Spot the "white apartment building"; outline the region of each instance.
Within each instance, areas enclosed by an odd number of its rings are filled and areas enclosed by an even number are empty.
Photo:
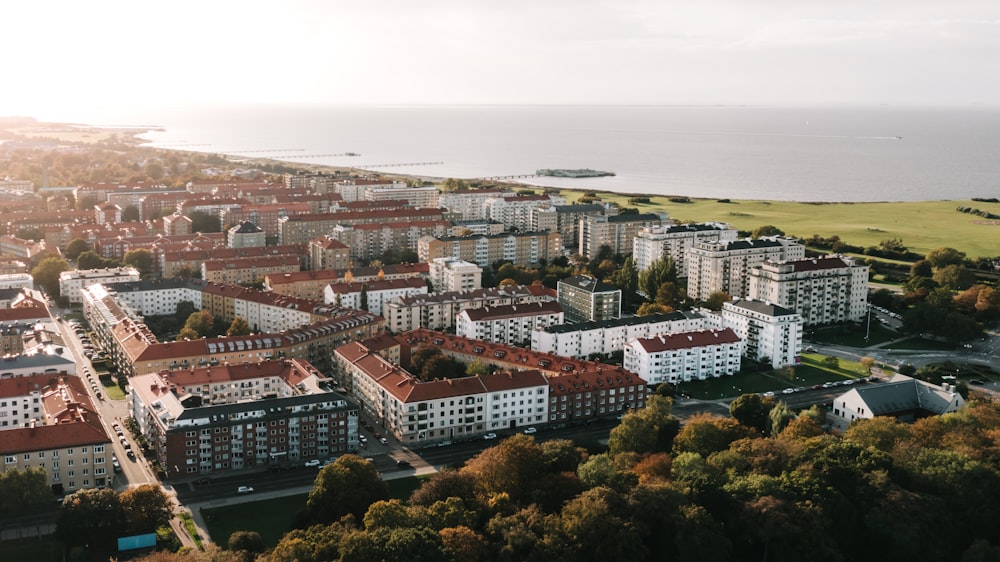
[[[0,289],[25,289],[34,290],[34,285],[32,276],[28,273],[13,273],[9,274],[0,274]]]
[[[429,278],[435,292],[449,292],[482,289],[482,267],[467,261],[448,257],[443,258],[436,258],[429,262]]]
[[[774,369],[796,364],[801,353],[804,322],[801,315],[791,310],[767,302],[737,299],[723,304],[721,315],[723,326],[733,330],[744,343],[743,353],[747,357],[771,365]]]
[[[391,189],[404,189],[408,187],[404,181],[399,181],[376,179],[352,178],[335,182],[333,190],[340,194],[344,202],[351,202],[365,200],[365,194],[368,189],[378,189],[382,188]]]
[[[437,188],[433,186],[423,187],[410,187],[403,184],[402,186],[394,185],[390,187],[383,187],[371,186],[366,188],[364,192],[364,199],[368,201],[387,201],[404,200],[408,202],[409,206],[416,208],[438,208],[440,204],[439,198],[440,194]]]
[[[134,267],[114,268],[83,270],[73,270],[61,272],[59,280],[60,294],[68,299],[70,303],[78,304],[82,303],[81,289],[100,283],[131,282],[139,281],[141,275]]]
[[[679,277],[687,277],[686,252],[701,242],[723,242],[735,240],[738,234],[737,230],[724,223],[699,223],[695,224],[659,225],[640,228],[632,242],[633,263],[640,272],[646,270],[656,261],[665,256],[673,258]]]
[[[543,206],[554,205],[565,205],[565,198],[558,195],[507,196],[490,198],[484,201],[484,213],[492,220],[503,223],[508,229],[515,228],[520,231],[531,231],[531,211]]]
[[[403,279],[388,279],[364,282],[336,283],[328,285],[324,290],[324,302],[335,306],[362,309],[381,316],[384,303],[393,299],[409,297],[416,295],[427,295],[427,283],[421,278],[405,278]],[[365,294],[366,306],[362,306],[362,294]]]
[[[450,192],[442,193],[439,198],[439,204],[450,211],[460,213],[463,220],[480,220],[488,218],[489,214],[484,211],[484,205],[488,199],[499,198],[515,197],[516,193],[512,191],[488,190],[458,190]]]
[[[133,310],[144,316],[160,316],[176,314],[177,304],[182,301],[190,301],[194,306],[195,310],[200,310],[202,306],[202,291],[200,286],[194,283],[180,279],[164,279],[153,282],[146,282],[122,284],[118,283],[102,283],[103,293],[91,299],[96,302],[100,300],[109,292],[113,292],[117,301],[122,304],[126,304]]]
[[[867,311],[868,278],[869,266],[856,264],[852,258],[840,256],[825,257],[783,262],[766,261],[751,268],[748,298],[770,302],[801,314],[806,326],[827,324],[839,322],[860,322]]]
[[[713,293],[724,292],[734,297],[745,297],[749,290],[749,269],[767,260],[776,261],[787,261],[805,259],[805,246],[794,239],[785,237],[767,237],[758,239],[749,239],[707,242],[701,242],[687,249],[686,275],[688,280],[687,290],[689,297],[704,301]]]
[[[627,254],[634,250],[634,240],[642,229],[662,225],[666,220],[666,215],[646,213],[644,214],[614,215],[592,215],[582,216],[579,220],[579,254],[588,259],[593,259],[598,253],[602,246],[609,246],[614,254]]]
[[[625,347],[624,368],[637,374],[651,385],[667,382],[674,384],[695,380],[701,380],[735,374],[741,368],[742,340],[729,328],[721,330],[710,330],[662,335],[650,338],[641,338],[628,342]]]
[[[472,339],[519,346],[531,341],[533,331],[564,323],[562,307],[555,301],[531,304],[515,304],[496,307],[486,307],[462,310],[456,317],[456,335]]]
[[[545,377],[537,370],[515,371],[445,380],[421,381],[402,368],[389,362],[360,343],[355,342],[337,348],[334,352],[334,359],[342,381],[348,381],[362,408],[399,441],[406,445],[444,441],[475,436],[491,431],[504,430],[544,423],[547,419],[549,385]]]
[[[639,317],[638,316],[602,321],[555,325],[540,329],[533,330],[531,336],[531,350],[566,357],[585,358],[595,355],[606,355],[623,350],[627,342],[640,338],[647,338],[666,333],[688,332],[708,329],[710,326],[705,316],[698,312],[684,311],[673,312]]]
[[[383,304],[383,315],[388,329],[397,333],[423,328],[435,330],[451,330],[455,325],[455,320],[458,313],[468,308],[554,301],[556,297],[550,290],[540,285],[529,286],[509,286],[468,291],[436,292],[431,294],[393,299]]]

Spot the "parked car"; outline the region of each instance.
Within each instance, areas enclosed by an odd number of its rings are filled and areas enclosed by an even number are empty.
[[[528,427],[523,430],[523,433],[526,434],[531,435],[529,434],[534,434],[538,431],[535,427],[531,426],[532,427]]]
[[[388,445],[389,443],[388,439],[384,437],[381,437],[378,439],[380,443],[384,445]]]
[[[321,463],[322,462],[318,459],[313,459],[305,462],[305,467],[310,468],[315,467],[319,467]]]
[[[396,461],[396,465],[398,468],[405,469],[412,468],[411,463],[405,460],[400,459]]]
[[[252,494],[254,491],[253,487],[247,486],[239,486],[237,489],[237,494]]]
[[[490,440],[497,439],[497,434],[492,432],[485,434],[483,437],[484,440]]]

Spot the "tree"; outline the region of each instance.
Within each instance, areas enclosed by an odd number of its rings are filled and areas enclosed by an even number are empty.
[[[317,523],[329,523],[335,521],[348,514],[358,519],[363,517],[369,506],[376,501],[388,499],[388,488],[371,463],[354,455],[348,454],[340,457],[333,463],[326,466],[320,471],[308,496],[306,507],[307,519]]]
[[[957,291],[963,291],[971,287],[976,282],[976,274],[960,265],[947,265],[934,272],[933,277],[934,281],[943,287],[947,287]]]
[[[675,310],[683,307],[687,299],[686,290],[678,283],[671,281],[667,281],[659,286],[656,293],[656,303],[666,306]]]
[[[925,277],[930,278],[933,274],[933,267],[930,261],[922,259],[913,263],[910,268],[910,277]]]
[[[193,313],[198,312],[193,302],[188,300],[183,300],[178,302],[176,306],[175,313],[176,317],[186,319]]]
[[[31,273],[34,283],[44,289],[46,293],[55,298],[60,297],[59,281],[59,277],[61,273],[70,269],[69,265],[64,259],[53,256],[44,259],[33,269]]]
[[[639,274],[638,279],[639,288],[647,297],[650,301],[654,299],[661,285],[667,282],[677,282],[676,267],[672,258],[668,256],[664,256],[659,259],[654,261],[649,268]]]
[[[191,314],[187,319],[184,328],[194,331],[197,335],[196,337],[206,336],[211,333],[213,326],[214,318],[208,310],[202,310]]]
[[[480,376],[489,374],[489,368],[481,359],[477,358],[466,365],[465,374],[469,376]]]
[[[12,469],[0,473],[0,518],[9,517],[29,512],[48,503],[52,496],[52,491],[48,484],[48,479],[44,469],[37,467],[31,467],[20,470]]]
[[[255,554],[261,553],[265,551],[267,547],[259,533],[255,531],[236,531],[231,534],[227,543],[227,549],[234,551],[244,551]]]
[[[756,430],[758,434],[762,434],[766,432],[768,425],[768,414],[774,406],[775,401],[773,397],[765,397],[755,393],[747,393],[738,397],[730,403],[730,414],[743,425]]]
[[[672,312],[674,309],[669,306],[657,303],[647,302],[641,305],[635,314],[640,317],[644,316]]]
[[[118,496],[124,513],[130,534],[138,534],[152,532],[159,527],[168,523],[172,517],[172,502],[158,486],[147,484],[125,490]]]
[[[133,205],[126,205],[122,210],[122,222],[140,222],[140,212],[139,208]]]
[[[630,305],[634,299],[635,292],[638,288],[638,277],[639,273],[635,265],[631,255],[625,259],[623,266],[613,275],[613,283],[621,289],[622,293],[623,304]]]
[[[80,254],[77,259],[77,265],[78,269],[100,269],[112,267],[116,267],[118,264],[117,260],[110,258],[106,258],[92,251],[85,251]]]
[[[131,250],[124,255],[123,264],[134,267],[140,274],[143,278],[148,277],[152,269],[153,259],[151,252],[148,249],[142,248]]]
[[[475,492],[475,476],[468,472],[446,468],[436,473],[413,492],[409,500],[410,505],[430,506],[436,502],[455,497],[462,499],[466,507],[472,509],[477,503]]]
[[[769,426],[771,436],[778,436],[792,420],[795,419],[795,414],[785,403],[780,401],[769,411]]]
[[[68,243],[65,250],[64,255],[67,259],[75,261],[82,252],[90,250],[90,246],[88,242],[79,238],[75,238]]]
[[[221,222],[218,216],[214,216],[208,213],[200,211],[194,211],[188,217],[192,222],[191,226],[192,232],[210,233],[215,232],[221,232]]]
[[[732,301],[732,296],[723,291],[718,291],[710,294],[705,302],[705,307],[711,310],[716,311],[721,310],[724,303]]]
[[[359,299],[359,308],[364,311],[369,311],[369,306],[367,289],[367,285],[363,284],[361,288]]]
[[[965,253],[949,247],[944,247],[930,250],[924,258],[936,269],[942,268],[951,265],[960,265],[964,264],[966,257]]]
[[[458,526],[443,529],[439,532],[445,552],[450,555],[451,559],[472,562],[484,562],[489,559],[489,549],[485,538],[468,527]]]
[[[531,497],[537,482],[538,475],[544,470],[544,460],[540,446],[529,435],[517,434],[502,441],[497,445],[483,451],[468,461],[462,471],[467,471],[474,477],[479,495],[484,500],[499,494],[506,494],[514,503],[527,502]]]
[[[181,341],[192,340],[200,338],[200,336],[197,331],[187,327],[184,327],[179,331],[175,341]]]
[[[835,370],[839,369],[839,360],[837,357],[830,355],[832,356],[825,356],[822,360],[822,364],[827,368]]]
[[[245,319],[239,316],[236,316],[229,326],[226,332],[226,336],[238,336],[249,335],[251,331],[249,324]]]
[[[711,453],[728,449],[731,442],[750,436],[749,430],[743,426],[735,419],[718,417],[703,413],[691,417],[680,431],[674,442],[674,449],[678,452],[693,452],[707,458]]]
[[[65,544],[72,546],[88,544],[107,549],[124,527],[126,522],[125,515],[117,493],[112,488],[98,489],[85,489],[65,498],[57,518],[56,533]]]
[[[751,232],[752,238],[756,238],[776,236],[782,236],[786,233],[774,225],[765,225],[765,226],[761,226]]]
[[[145,174],[154,181],[159,181],[164,177],[165,171],[164,166],[159,162],[154,160],[147,163],[144,169]]]
[[[875,364],[875,358],[868,356],[864,356],[859,359],[859,363],[865,368],[867,373],[870,375]]]
[[[647,399],[647,408],[626,414],[618,425],[610,432],[608,444],[609,452],[616,455],[627,452],[643,454],[669,451],[679,430],[679,421],[672,413],[672,399],[656,395],[649,395]]]

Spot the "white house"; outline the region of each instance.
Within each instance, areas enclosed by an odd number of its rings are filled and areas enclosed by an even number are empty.
[[[739,299],[723,304],[722,315],[722,323],[724,327],[732,329],[744,343],[744,355],[749,358],[766,363],[775,368],[796,364],[802,351],[803,320],[801,315],[791,310],[767,302]]]
[[[641,338],[628,342],[625,347],[624,362],[625,369],[635,373],[652,385],[667,382],[674,384],[695,380],[701,380],[735,374],[741,367],[742,342],[732,329],[710,330],[663,335],[650,338]]]
[[[868,419],[878,416],[890,416],[904,422],[912,422],[919,418],[956,411],[964,405],[965,401],[952,385],[946,383],[940,386],[897,374],[884,384],[868,384],[857,386],[834,399],[831,415],[845,423],[849,423],[857,419]]]
[[[61,272],[59,280],[60,294],[68,299],[70,303],[82,303],[81,289],[99,283],[106,283],[139,281],[141,274],[133,267],[112,268],[83,270],[73,270]]]
[[[596,354],[605,355],[624,350],[625,343],[640,338],[648,338],[661,334],[696,331],[707,329],[713,326],[702,313],[687,311],[673,312],[600,321],[554,325],[544,328],[533,330],[531,336],[531,350],[567,357],[585,358]]]
[[[429,264],[429,278],[435,292],[449,292],[473,290],[482,288],[482,267],[470,262],[450,257],[434,258]]]
[[[841,256],[825,256],[827,257],[780,262],[766,261],[751,268],[748,298],[767,301],[800,313],[806,326],[848,321],[860,322],[867,311],[868,278],[869,266],[856,264],[852,258]]]
[[[397,298],[404,298],[416,295],[427,295],[427,283],[421,278],[406,278],[402,279],[386,279],[363,282],[345,282],[330,284],[324,290],[324,303],[345,307],[364,309],[376,315],[381,315],[384,303]]]

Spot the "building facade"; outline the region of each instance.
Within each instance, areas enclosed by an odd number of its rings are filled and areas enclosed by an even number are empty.
[[[580,218],[579,229],[579,254],[588,259],[592,259],[599,253],[602,246],[608,246],[614,254],[627,254],[633,251],[633,241],[641,229],[660,225],[666,220],[664,216],[650,213],[644,214],[616,215],[588,215]]]
[[[533,331],[531,337],[531,349],[540,352],[569,357],[583,358],[599,355],[603,356],[623,351],[626,343],[637,338],[649,338],[660,334],[703,330],[711,327],[711,323],[702,313],[687,311],[677,311],[668,313],[638,316],[602,321],[560,324]]]
[[[696,380],[702,380],[736,374],[741,368],[742,342],[732,329],[710,330],[662,335],[650,338],[640,338],[625,344],[624,369],[635,373],[650,384],[668,383],[675,384]]]
[[[869,268],[865,265],[856,264],[852,258],[837,256],[782,262],[766,261],[750,269],[749,298],[767,301],[801,314],[806,326],[819,325],[841,322],[861,322],[867,312],[867,301]]]
[[[462,260],[451,258],[436,258],[429,263],[429,278],[435,292],[449,292],[474,290],[482,288],[482,275],[483,269],[478,265]]]
[[[581,275],[560,280],[557,285],[558,301],[562,307],[568,322],[604,321],[619,318],[621,314],[621,306],[622,294],[621,289],[602,282],[592,277]]]
[[[711,242],[702,242],[687,250],[687,260],[686,273],[688,281],[687,289],[689,297],[705,301],[712,293],[723,292],[733,297],[745,297],[749,291],[749,272],[751,268],[767,260],[776,261],[804,260],[806,248],[795,239],[783,237],[768,237],[766,238]]]
[[[469,338],[511,345],[527,345],[531,342],[532,332],[563,323],[563,310],[557,302],[541,302],[536,304],[507,305],[496,307],[484,307],[464,310],[458,313],[456,320],[456,335]]]
[[[791,310],[765,302],[737,299],[731,302],[724,302],[721,315],[723,326],[732,329],[744,343],[744,354],[747,358],[770,365],[774,369],[797,364],[802,350],[802,341],[804,324],[801,315]]]
[[[652,263],[666,256],[673,260],[679,277],[688,277],[686,262],[687,252],[701,242],[735,240],[739,231],[724,223],[699,223],[695,224],[659,225],[639,229],[632,243],[633,262],[639,271],[648,270]]]
[[[397,333],[424,328],[434,330],[451,330],[455,325],[455,319],[462,310],[487,306],[497,306],[554,301],[556,297],[553,291],[540,285],[530,286],[509,286],[468,291],[441,292],[404,298],[397,298],[384,303],[382,313],[386,320],[387,329]]]
[[[521,232],[492,235],[453,236],[438,238],[424,236],[418,242],[417,256],[421,262],[429,262],[438,258],[454,258],[474,263],[482,267],[489,267],[498,261],[509,261],[515,265],[533,266],[538,264],[540,260],[551,260],[562,255],[562,244],[560,235],[556,232]]]
[[[60,274],[59,281],[60,294],[68,299],[70,303],[78,304],[82,303],[82,289],[98,283],[107,283],[139,281],[140,275],[138,271],[132,267],[112,268],[85,270],[75,270],[65,271]]]
[[[150,373],[133,378],[129,398],[130,411],[164,470],[172,477],[213,474],[292,463],[358,451],[358,410],[356,405],[345,397],[330,390],[330,381],[308,362],[293,359]]]

